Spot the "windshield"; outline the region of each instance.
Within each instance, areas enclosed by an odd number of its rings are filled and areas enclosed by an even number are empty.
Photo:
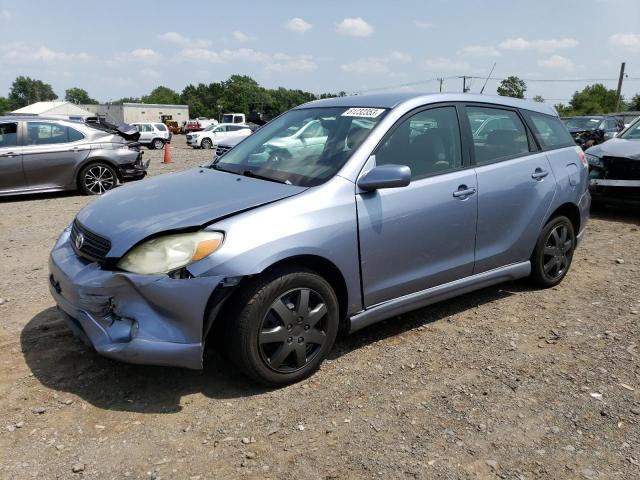
[[[211,131],[216,128],[216,125],[210,124],[212,125],[210,125],[203,129],[203,132]]]
[[[601,118],[576,117],[565,120],[565,124],[567,128],[573,129],[588,130],[596,130],[600,124],[602,120]]]
[[[623,131],[619,134],[617,138],[620,138],[628,140],[640,140],[640,117],[635,122],[630,125]]]
[[[366,138],[371,130],[377,125],[387,112],[385,109],[370,109],[334,107],[330,108],[313,108],[292,110],[269,123],[212,163],[211,168],[228,171],[233,173],[301,186],[314,186],[323,183],[334,176]]]

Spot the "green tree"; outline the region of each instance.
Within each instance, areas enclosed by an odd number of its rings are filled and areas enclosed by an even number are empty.
[[[640,111],[640,94],[636,94],[631,100],[628,104],[627,106],[629,111]]]
[[[87,91],[81,88],[73,87],[65,90],[65,100],[77,104],[97,104],[99,102],[89,96]]]
[[[163,86],[158,86],[148,95],[141,97],[142,103],[157,104],[178,104],[180,100],[179,94],[173,90],[167,87]]]
[[[0,97],[0,116],[3,115],[11,110],[10,104],[9,100],[5,97]]]
[[[49,101],[57,99],[58,97],[53,90],[50,84],[47,84],[39,80],[24,76],[19,76],[14,81],[11,87],[8,98],[12,109],[17,109],[39,101]]]
[[[538,95],[535,96],[531,99],[536,102],[543,103],[545,102],[545,100],[542,96]]]
[[[123,98],[116,100],[112,102],[111,103],[115,105],[121,105],[124,103],[141,103],[141,99],[136,97],[123,97]]]
[[[616,90],[607,88],[602,84],[587,85],[582,91],[576,91],[569,103],[568,107],[563,106],[565,112],[572,112],[577,115],[588,115],[602,113],[608,113],[616,110],[617,96]]]
[[[510,76],[502,81],[498,87],[497,90],[498,95],[511,97],[518,98],[524,98],[524,94],[527,89],[526,83],[522,80],[516,76]]]

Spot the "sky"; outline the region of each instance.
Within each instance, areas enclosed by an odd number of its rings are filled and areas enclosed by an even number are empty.
[[[365,92],[385,88],[426,92],[439,90],[438,78],[445,78],[442,91],[462,91],[462,75],[486,77],[495,61],[494,79],[515,75],[527,80],[527,97],[540,95],[552,103],[568,102],[573,92],[600,78],[609,88],[616,88],[621,62],[626,61],[626,77],[622,92],[627,99],[640,92],[640,0],[440,0],[402,1],[321,0],[312,2],[280,0],[214,2],[124,1],[97,2],[68,0],[59,2],[0,0],[0,96],[6,96],[15,77],[24,74],[51,84],[61,98],[68,87],[82,87],[100,102],[144,95],[160,84],[180,91],[189,83],[221,81],[236,73],[249,75],[266,87],[297,88],[313,92]],[[471,79],[471,92],[480,92],[484,79]],[[484,93],[494,93],[499,80],[489,80]]]

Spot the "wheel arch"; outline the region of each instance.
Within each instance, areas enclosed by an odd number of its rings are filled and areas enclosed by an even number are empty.
[[[567,217],[571,222],[574,229],[575,236],[580,232],[581,224],[581,219],[580,210],[576,204],[569,202],[563,204],[558,207],[549,215],[544,224],[545,225],[552,219],[558,216],[562,215]]]
[[[74,174],[75,184],[77,188],[81,188],[80,183],[80,174],[85,167],[95,164],[103,163],[107,164],[113,168],[116,173],[117,178],[119,183],[122,183],[124,181],[121,174],[119,166],[117,163],[105,157],[89,157],[77,166],[76,170]]]

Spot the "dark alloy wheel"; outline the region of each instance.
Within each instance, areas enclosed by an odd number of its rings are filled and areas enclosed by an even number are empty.
[[[538,240],[532,259],[532,277],[537,284],[543,287],[549,287],[557,285],[564,277],[567,273],[571,264],[576,240],[573,226],[571,222],[567,217],[559,216],[551,220],[542,231]]]
[[[201,141],[201,148],[204,149],[211,149],[213,145],[212,141],[210,139],[206,138]]]
[[[164,147],[164,141],[160,139],[154,139],[152,143],[152,149],[160,150],[161,149]]]
[[[91,195],[101,195],[110,190],[117,185],[117,176],[115,170],[109,165],[102,163],[96,163],[83,168],[79,176],[79,185],[84,194]]]
[[[337,335],[339,319],[339,309],[336,295],[327,281],[316,273],[301,267],[291,266],[272,271],[250,281],[232,298],[230,307],[225,309],[223,321],[227,322],[225,334],[225,345],[228,355],[245,374],[262,384],[273,386],[283,385],[300,381],[315,372],[330,351]]]

